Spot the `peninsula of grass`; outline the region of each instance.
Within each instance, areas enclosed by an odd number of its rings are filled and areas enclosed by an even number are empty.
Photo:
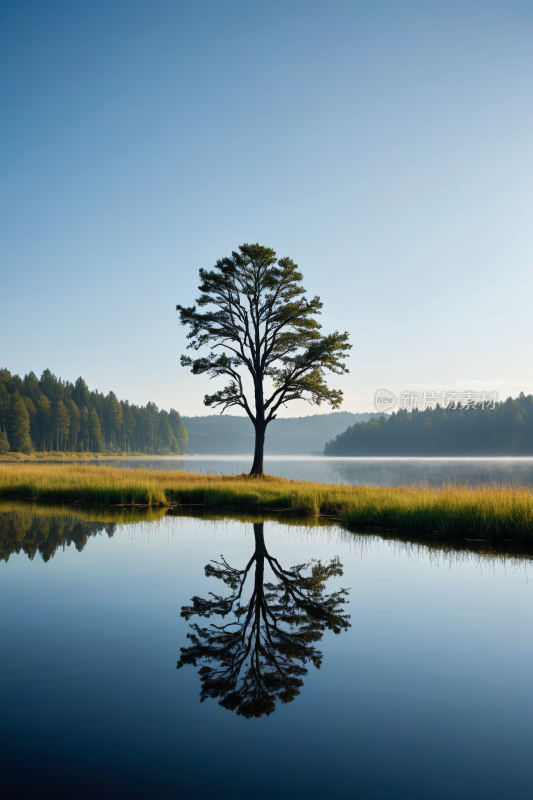
[[[290,511],[300,515],[329,515],[350,528],[368,528],[417,534],[437,535],[487,541],[514,540],[533,546],[533,492],[527,487],[494,485],[477,487],[450,483],[439,486],[365,487],[296,481],[268,476],[263,477],[206,475],[172,470],[154,471],[139,466],[134,470],[101,465],[97,467],[89,464],[23,464],[0,464],[0,496],[112,506],[201,506],[207,509],[227,509],[251,511],[260,509]]]

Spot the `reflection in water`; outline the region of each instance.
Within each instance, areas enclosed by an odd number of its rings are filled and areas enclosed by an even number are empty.
[[[102,507],[61,504],[35,503],[26,501],[0,499],[0,561],[7,561],[12,554],[23,552],[32,560],[38,552],[45,562],[49,561],[60,548],[73,544],[78,552],[82,552],[89,539],[105,532],[110,539],[121,525],[143,524],[160,520],[166,513],[166,508],[120,509]]]
[[[223,562],[213,562],[205,567],[206,576],[221,579],[232,592],[225,597],[211,593],[209,599],[193,597],[191,606],[182,607],[181,616],[188,620],[195,615],[208,619],[213,616],[223,619],[232,614],[236,619],[221,625],[212,624],[207,628],[193,623],[188,637],[192,646],[182,648],[178,668],[188,664],[200,667],[201,703],[208,697],[219,698],[220,705],[247,718],[268,715],[274,711],[276,700],[286,703],[292,702],[300,693],[309,660],[318,670],[322,661],[322,654],[316,646],[328,629],[337,634],[350,627],[349,616],[343,613],[348,591],[343,588],[329,595],[324,595],[325,583],[330,577],[343,575],[342,566],[337,556],[326,565],[317,560],[297,565],[291,570],[284,570],[276,559],[267,552],[262,523],[254,523],[255,552],[244,570],[236,570],[221,556]],[[242,597],[247,577],[255,562],[255,575],[250,600],[244,603]],[[265,561],[274,575],[274,582],[265,582]],[[303,575],[310,567],[311,575]]]
[[[116,524],[111,522],[95,521],[87,521],[74,514],[57,516],[58,510],[54,508],[54,516],[44,513],[37,513],[30,507],[26,509],[19,507],[14,510],[6,510],[0,506],[0,561],[7,561],[12,553],[24,552],[32,561],[38,552],[46,563],[59,548],[73,544],[79,553],[83,550],[89,538],[105,532],[111,538],[116,530]]]

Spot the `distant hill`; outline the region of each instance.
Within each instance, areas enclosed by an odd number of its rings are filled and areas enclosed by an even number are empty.
[[[352,413],[343,411],[302,417],[276,419],[267,426],[265,449],[265,455],[308,455],[314,452],[322,452],[326,442],[357,422],[366,422],[381,415],[368,413]],[[190,437],[186,452],[193,454],[234,455],[251,454],[254,450],[254,427],[247,417],[224,415],[211,415],[195,417],[182,417]]]

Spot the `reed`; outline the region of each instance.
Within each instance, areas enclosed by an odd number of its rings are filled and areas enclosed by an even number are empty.
[[[264,509],[284,509],[303,515],[330,515],[348,527],[390,530],[407,533],[490,540],[516,540],[533,545],[533,493],[528,487],[503,485],[473,486],[446,482],[440,486],[361,487],[294,481],[268,476],[261,477],[209,475],[174,471],[152,471],[141,466],[131,469],[83,464],[25,464],[0,464],[0,494],[15,497],[105,505],[144,505],[152,507],[168,505],[196,505],[208,508],[249,510]]]

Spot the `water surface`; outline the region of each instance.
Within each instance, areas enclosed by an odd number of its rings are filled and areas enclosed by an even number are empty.
[[[2,788],[46,796],[224,798],[258,797],[467,798],[525,798],[531,796],[533,619],[530,557],[351,534],[322,521],[311,526],[290,516],[246,517],[130,512],[0,501],[0,622],[3,655],[0,661]],[[268,623],[259,615],[265,651],[242,665],[246,688],[204,671],[235,664],[248,640],[240,634],[249,611],[253,622],[259,592]],[[313,559],[321,581],[307,606],[290,599],[313,588],[301,581]],[[249,564],[240,602],[229,605]],[[197,642],[206,647],[193,666],[190,655]],[[299,635],[289,644],[283,631]],[[252,635],[250,654],[258,646]]]
[[[520,483],[533,486],[533,458],[494,458],[486,459],[470,458],[372,458],[296,456],[265,456],[264,469],[267,474],[292,479],[355,485],[397,486],[409,483],[439,484],[445,481],[469,482],[473,484],[502,483]],[[185,470],[221,474],[238,474],[250,471],[253,460],[251,456],[204,456],[172,457],[135,460],[122,459],[110,462],[118,466],[127,466],[133,468],[140,465],[156,469]],[[87,463],[109,464],[109,461]]]

